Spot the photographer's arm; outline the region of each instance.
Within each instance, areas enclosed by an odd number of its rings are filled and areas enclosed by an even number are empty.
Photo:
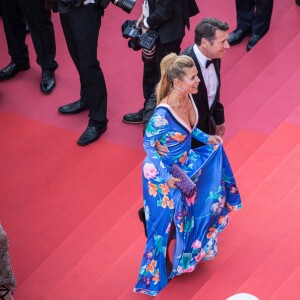
[[[156,29],[161,26],[169,20],[172,16],[174,12],[173,11],[174,4],[173,1],[175,0],[157,0],[155,6],[155,11],[149,15],[149,16],[146,20],[147,23],[151,30],[152,29]]]

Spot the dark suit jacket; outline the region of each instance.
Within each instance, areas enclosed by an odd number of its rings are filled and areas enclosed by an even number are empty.
[[[185,26],[189,29],[190,24],[189,21],[189,17],[196,15],[199,11],[195,0],[148,0],[149,6],[149,17],[147,18],[147,22],[150,28],[150,29],[158,31],[161,44],[166,44],[183,38],[185,34]]]
[[[193,95],[194,100],[198,110],[199,116],[197,127],[204,132],[210,134],[215,134],[216,125],[224,124],[225,120],[224,113],[224,108],[220,100],[220,59],[214,60],[214,65],[219,82],[219,83],[214,101],[210,109],[209,110],[208,102],[207,91],[199,63],[193,50],[193,46],[190,46],[184,50],[182,54],[190,56],[194,61],[198,71],[198,75],[201,80],[198,87],[198,93]],[[145,107],[144,120],[144,127],[145,129],[151,117],[156,106],[156,97],[154,93],[147,102]],[[203,144],[193,139],[192,149]]]

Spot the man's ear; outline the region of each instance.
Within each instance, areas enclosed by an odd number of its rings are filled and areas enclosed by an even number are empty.
[[[208,40],[206,38],[202,38],[201,40],[201,44],[203,47],[207,47]]]

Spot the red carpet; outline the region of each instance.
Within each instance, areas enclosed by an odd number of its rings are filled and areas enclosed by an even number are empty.
[[[99,37],[99,56],[108,87],[108,129],[98,142],[83,148],[76,145],[76,141],[87,125],[87,113],[74,116],[62,116],[57,111],[58,106],[79,99],[79,79],[68,53],[57,14],[53,15],[56,36],[58,69],[56,73],[57,87],[51,95],[45,96],[39,91],[40,69],[35,62],[35,56],[30,37],[26,37],[30,53],[31,68],[10,81],[0,82],[1,158],[0,220],[10,239],[12,264],[18,283],[15,300],[38,300],[45,299],[68,300],[86,299],[107,300],[149,299],[148,296],[133,293],[145,240],[142,225],[137,218],[137,210],[142,204],[141,181],[141,165],[144,155],[142,144],[142,126],[121,123],[123,114],[139,110],[142,105],[142,66],[140,54],[127,47],[127,41],[122,38],[120,27],[125,20],[138,18],[140,2],[139,0],[130,16],[111,4],[106,12]],[[222,62],[222,100],[225,106],[227,131],[224,143],[242,195],[244,207],[241,211],[232,213],[229,226],[220,237],[218,256],[214,261],[202,263],[193,273],[174,278],[156,299],[171,300],[224,300],[231,295],[243,292],[255,295],[261,300],[299,300],[298,284],[300,279],[299,233],[300,209],[299,203],[300,131],[299,83],[300,9],[292,0],[275,1],[270,31],[251,52],[245,52],[246,40],[231,48]],[[199,16],[192,18],[192,29],[202,17],[213,16],[227,21],[233,31],[235,27],[235,1],[219,0],[215,1],[198,1],[201,12]],[[0,21],[0,40],[2,44],[0,59],[1,68],[9,62],[3,28]],[[193,30],[186,34],[183,47],[193,43]]]

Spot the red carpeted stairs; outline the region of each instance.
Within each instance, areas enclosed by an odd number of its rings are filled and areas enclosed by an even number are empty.
[[[86,125],[87,115],[62,116],[57,113],[57,106],[78,98],[78,77],[68,54],[57,15],[53,15],[58,49],[57,59],[60,64],[57,74],[57,89],[49,96],[42,96],[38,89],[40,71],[34,62],[35,58],[30,37],[27,38],[31,57],[31,69],[18,75],[15,79],[0,83],[1,154],[0,193],[1,200],[0,219],[10,238],[12,263],[18,282],[14,300],[38,300],[45,299],[68,300],[86,299],[105,300],[149,299],[149,296],[133,293],[145,241],[142,224],[138,221],[137,210],[142,205],[141,182],[141,164],[144,154],[142,147],[142,128],[121,123],[122,115],[142,108],[141,75],[142,67],[139,54],[128,49],[120,33],[120,26],[125,19],[134,19],[139,15],[138,2],[131,15],[127,15],[111,5],[108,9],[101,28],[99,54],[108,85],[109,99],[109,129],[98,142],[85,148],[79,147],[74,143]],[[300,119],[299,86],[300,8],[291,0],[275,1],[270,32],[248,54],[245,50],[247,40],[231,48],[222,62],[222,100],[225,106],[226,124],[225,148],[234,170],[244,206],[241,211],[231,213],[229,226],[221,235],[219,241],[219,253],[215,260],[200,264],[194,272],[174,279],[156,298],[170,300],[224,300],[231,295],[244,292],[255,295],[261,300],[299,300],[298,286],[300,278],[299,234],[300,206],[298,201],[300,190]],[[192,29],[201,17],[214,16],[228,22],[233,31],[235,27],[235,1],[221,0],[200,2],[201,16],[192,18]],[[193,30],[187,33],[183,46],[191,44],[193,40]],[[9,56],[1,49],[0,64],[4,67]],[[2,25],[0,21],[0,41],[5,44]]]

